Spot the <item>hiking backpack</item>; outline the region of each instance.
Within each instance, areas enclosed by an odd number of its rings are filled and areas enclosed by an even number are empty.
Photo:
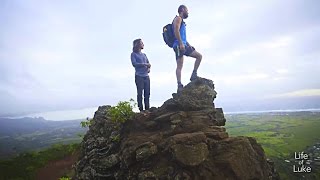
[[[173,22],[170,24],[165,25],[163,28],[163,34],[162,32],[163,38],[164,40],[167,45],[171,48],[173,47],[173,44],[176,38],[175,38],[173,26],[174,19]],[[182,18],[181,24],[185,22],[183,20]]]
[[[168,24],[164,26],[163,29],[163,34],[162,32],[163,38],[164,40],[167,45],[171,48],[173,47],[173,45],[175,38],[174,31],[172,25],[173,24]]]

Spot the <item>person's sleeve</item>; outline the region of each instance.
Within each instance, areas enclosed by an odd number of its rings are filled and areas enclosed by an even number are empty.
[[[146,55],[145,53],[146,61],[148,63],[150,63]]]
[[[147,54],[144,54],[146,58],[146,62],[149,64],[150,64],[148,59],[146,55]],[[148,73],[150,73],[150,67],[146,68],[148,69]]]
[[[131,57],[131,61],[133,66],[136,67],[142,67],[146,65],[143,63],[137,63],[136,58],[132,52]]]

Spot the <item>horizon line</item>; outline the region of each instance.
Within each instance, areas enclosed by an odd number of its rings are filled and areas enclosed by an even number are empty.
[[[226,115],[239,114],[256,114],[263,113],[282,112],[302,112],[306,111],[313,112],[320,112],[320,108],[309,108],[305,109],[281,109],[265,110],[239,111],[232,111],[222,112]],[[30,115],[10,116],[0,116],[0,118],[16,119],[19,118],[44,118],[45,120],[60,121],[77,120],[81,119],[85,119],[88,117],[79,118],[81,117],[77,118],[61,119],[60,120],[56,119],[51,119],[40,115],[42,113],[35,113],[39,115],[37,115],[29,114]],[[74,110],[66,110],[62,112],[69,111],[76,111]],[[58,112],[56,111],[48,111],[51,112]],[[83,108],[86,109],[90,109],[88,108]],[[47,112],[42,112],[45,113],[49,113]],[[94,117],[90,117],[88,118],[92,118]],[[81,110],[80,108],[79,111]]]

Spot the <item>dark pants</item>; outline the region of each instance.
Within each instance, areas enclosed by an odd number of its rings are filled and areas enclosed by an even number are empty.
[[[141,111],[143,110],[142,97],[142,92],[144,95],[144,99],[145,109],[147,110],[149,109],[149,105],[150,89],[150,81],[149,76],[145,77],[137,76],[136,74],[135,78],[135,82],[137,87],[137,98],[139,110]]]

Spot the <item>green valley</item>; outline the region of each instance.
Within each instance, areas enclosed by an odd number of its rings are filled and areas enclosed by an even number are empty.
[[[262,146],[268,158],[272,159],[275,163],[277,168],[281,175],[282,179],[298,179],[304,177],[308,179],[320,179],[320,167],[318,157],[320,151],[317,146],[320,142],[320,112],[309,112],[279,112],[259,113],[237,114],[227,114],[226,117],[227,120],[226,124],[226,128],[230,136],[248,136],[256,138],[257,140]],[[309,159],[312,166],[312,173],[294,173],[292,168],[295,162],[293,162],[295,152],[308,151],[313,159]]]

